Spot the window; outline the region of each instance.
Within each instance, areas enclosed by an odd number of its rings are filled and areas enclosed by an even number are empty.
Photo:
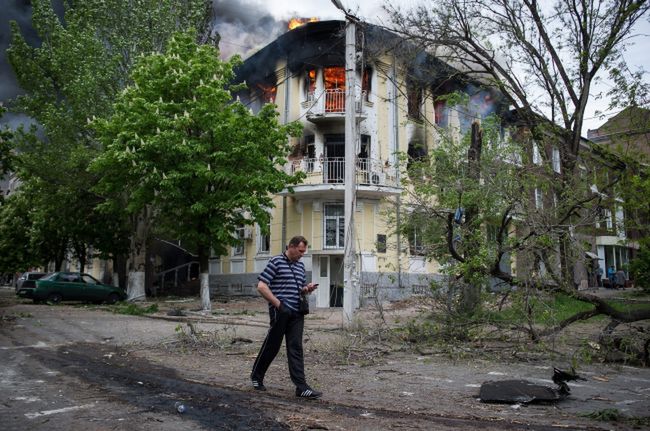
[[[407,81],[407,89],[408,117],[412,119],[419,120],[421,119],[421,110],[423,95],[422,89],[412,81]]]
[[[604,209],[603,212],[606,228],[610,231],[613,227],[612,213],[611,210],[607,209]]]
[[[232,249],[232,255],[235,256],[240,256],[244,255],[244,242],[241,240],[240,240],[237,245],[233,246]]]
[[[558,148],[554,147],[552,151],[552,158],[553,170],[557,173],[561,173],[561,169],[560,152]]]
[[[243,225],[239,225],[241,226],[238,226],[235,233],[238,240],[237,244],[233,246],[232,247],[232,256],[240,256],[244,254],[244,244],[245,228]]]
[[[533,163],[537,165],[543,164],[542,163],[542,158],[537,143],[533,141],[532,145],[533,155]]]
[[[449,112],[447,106],[446,100],[436,100],[434,104],[435,124],[441,127],[448,127],[448,116]]]
[[[423,245],[421,229],[415,225],[408,233],[409,247],[409,251],[411,255],[424,255],[424,245]]]
[[[328,67],[324,68],[324,86],[326,94],[325,95],[325,112],[345,112],[345,93],[346,89],[345,80],[345,69],[341,66],[337,66],[333,67]]]
[[[387,247],[387,238],[385,234],[378,234],[377,236],[377,240],[376,245],[378,254],[379,253],[386,253]]]
[[[275,103],[276,94],[277,88],[275,83],[257,83],[257,92],[261,100],[262,104],[271,103]]]
[[[362,90],[364,97],[365,102],[370,100],[370,94],[372,89],[371,85],[372,79],[372,69],[367,67],[364,71],[362,79]]]
[[[535,194],[535,207],[538,209],[543,209],[543,194],[541,189],[536,188],[534,192]]]
[[[308,135],[304,137],[305,141],[306,150],[307,158],[307,172],[313,172],[316,155],[315,144],[315,139],[314,135]]]
[[[325,211],[324,225],[325,235],[325,248],[344,248],[344,243],[345,231],[344,208],[344,204],[325,204]]]
[[[305,71],[304,84],[304,96],[305,100],[313,100],[313,96],[316,88],[316,69],[310,69]]]
[[[263,233],[262,229],[258,225],[258,236],[257,234],[258,242],[258,253],[266,254],[270,252],[270,232],[271,224],[270,226],[270,219],[266,227],[269,233]]]
[[[624,238],[625,236],[624,212],[624,211],[622,206],[616,206],[615,219],[616,217],[616,225],[617,233],[619,237]]]

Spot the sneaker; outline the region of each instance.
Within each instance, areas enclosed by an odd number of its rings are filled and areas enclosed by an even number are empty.
[[[296,391],[296,396],[300,398],[311,399],[317,399],[321,397],[322,396],[322,392],[316,391],[308,387],[306,388],[301,390],[297,388]]]
[[[255,390],[264,391],[266,391],[266,389],[262,381],[254,379],[252,379],[252,385]]]

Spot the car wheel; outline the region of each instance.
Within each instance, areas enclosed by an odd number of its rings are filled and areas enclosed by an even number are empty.
[[[48,301],[54,304],[56,304],[60,303],[62,299],[62,295],[59,293],[53,293],[48,296]]]
[[[114,304],[118,302],[120,298],[118,294],[114,293],[112,293],[107,297],[107,301],[105,301],[109,304]]]

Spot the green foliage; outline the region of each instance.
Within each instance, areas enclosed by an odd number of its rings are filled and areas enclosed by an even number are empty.
[[[512,300],[511,305],[500,310],[490,310],[486,311],[484,317],[486,321],[497,324],[506,325],[517,324],[530,318],[533,324],[551,326],[577,313],[593,309],[593,305],[577,300],[566,294],[552,294],[537,293],[533,296],[530,296],[530,292],[526,293],[522,292],[512,292],[511,295]]]
[[[583,416],[600,421],[615,422],[621,420],[623,416],[619,410],[614,408],[601,409],[603,410],[594,411],[589,413],[583,414]]]
[[[29,215],[30,207],[28,203],[18,195],[14,194],[5,200],[0,207],[0,272],[7,273],[21,272],[30,267],[37,266],[40,262],[37,256],[30,252],[30,228]]]
[[[13,156],[12,152],[13,146],[12,147],[13,133],[5,124],[0,129],[0,177],[12,170],[12,162]],[[0,120],[7,111],[5,107],[0,104]],[[0,203],[4,197],[0,196]]]
[[[233,94],[242,87],[233,85],[234,69],[241,62],[237,56],[226,62],[220,60],[215,47],[196,45],[194,32],[174,34],[166,53],[141,57],[132,73],[133,84],[125,89],[117,99],[113,115],[93,122],[106,151],[93,161],[91,168],[101,178],[95,190],[107,198],[104,207],[125,208],[129,213],[138,214],[146,205],[155,208],[155,220],[167,227],[170,234],[187,242],[199,245],[206,253],[211,247],[219,253],[225,245],[235,243],[234,232],[238,225],[258,222],[263,226],[268,219],[267,208],[272,206],[271,194],[299,181],[302,177],[287,175],[277,167],[284,165],[289,149],[287,136],[299,136],[299,124],[279,125],[274,105],[266,105],[256,116],[239,101],[232,102]]]
[[[102,199],[91,190],[98,178],[87,171],[88,163],[102,151],[92,136],[88,118],[106,115],[111,111],[116,94],[125,86],[135,57],[140,53],[164,49],[170,34],[177,28],[202,27],[205,23],[207,1],[144,0],[133,2],[122,0],[91,0],[80,2],[65,2],[65,15],[62,21],[55,13],[49,0],[33,0],[32,22],[40,38],[39,46],[29,46],[16,23],[12,23],[12,42],[6,54],[25,93],[12,102],[11,111],[25,113],[39,124],[29,130],[19,129],[12,138],[12,149],[17,152],[14,168],[23,185],[21,191],[30,208],[28,217],[23,218],[23,226],[29,237],[29,261],[39,260],[61,262],[66,251],[71,250],[81,262],[88,258],[89,244],[101,250],[104,257],[124,253],[127,245],[124,213],[118,210],[99,213],[96,208]],[[0,237],[0,246],[12,239]],[[0,147],[0,154],[4,154],[4,135]]]
[[[110,306],[111,311],[116,314],[130,315],[139,316],[139,315],[152,314],[158,312],[159,310],[158,304],[154,303],[146,307],[144,307],[132,302],[122,302],[115,305]]]

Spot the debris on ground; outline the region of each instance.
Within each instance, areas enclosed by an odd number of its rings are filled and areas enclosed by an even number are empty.
[[[555,367],[552,379],[557,386],[553,387],[548,386],[526,380],[520,379],[496,381],[490,381],[486,382],[481,385],[479,397],[482,402],[491,403],[517,404],[546,403],[557,402],[567,398],[570,393],[570,389],[566,382],[574,380],[586,380],[577,375],[573,369],[569,371],[563,371]]]

